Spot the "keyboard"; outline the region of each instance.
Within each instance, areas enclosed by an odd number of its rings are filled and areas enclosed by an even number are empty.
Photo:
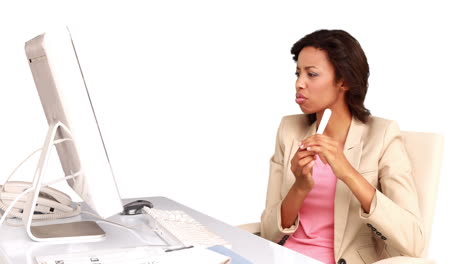
[[[169,246],[142,246],[131,248],[120,248],[100,250],[78,253],[70,253],[61,255],[41,256],[36,257],[37,264],[105,264],[109,263],[116,264],[164,264],[168,263],[173,264],[183,263],[198,264],[225,264],[230,263],[231,258],[206,248],[211,246],[221,245],[227,247],[231,247],[229,243],[216,234],[210,231],[200,223],[184,212],[179,210],[164,210],[153,208],[144,207],[143,211],[152,218],[153,222],[152,230],[158,234]]]
[[[170,246],[183,246],[208,247],[219,245],[230,247],[230,244],[219,236],[208,229],[189,215],[183,211],[177,210],[164,210],[153,208],[146,208],[142,209],[154,219],[154,223],[153,230],[161,236]]]
[[[59,255],[41,256],[37,256],[36,260],[38,264],[176,264],[180,263],[201,264],[226,264],[230,262],[230,258],[208,249],[195,247],[191,248],[166,252],[163,248],[155,246],[141,246],[143,247],[109,249],[78,253],[71,253]]]

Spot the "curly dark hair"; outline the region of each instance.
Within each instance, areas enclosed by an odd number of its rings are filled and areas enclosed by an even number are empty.
[[[322,29],[309,34],[303,37],[292,46],[291,51],[294,61],[297,62],[299,54],[304,47],[310,46],[325,51],[335,71],[335,83],[342,80],[350,89],[346,91],[345,98],[346,102],[352,115],[365,124],[371,112],[364,106],[364,102],[368,87],[369,67],[366,56],[359,43],[355,38],[345,31],[341,30],[326,30]],[[316,113],[307,115],[312,124],[316,119]]]

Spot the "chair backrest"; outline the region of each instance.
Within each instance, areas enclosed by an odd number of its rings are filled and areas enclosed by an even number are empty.
[[[422,221],[426,232],[426,245],[428,245],[430,240],[437,190],[442,160],[442,156],[444,141],[443,136],[438,134],[407,131],[402,131],[403,140],[410,159],[412,163],[413,171],[413,175],[418,195]],[[428,246],[427,246],[422,256],[427,256],[427,250]]]

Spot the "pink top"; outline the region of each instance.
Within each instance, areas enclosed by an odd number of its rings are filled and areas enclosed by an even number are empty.
[[[335,263],[334,258],[334,202],[336,187],[336,183],[337,179],[329,165],[325,165],[318,156],[314,164],[312,173],[315,184],[313,188],[305,199],[303,204],[299,212],[300,216],[299,225],[296,231],[286,242],[284,246],[325,263]]]

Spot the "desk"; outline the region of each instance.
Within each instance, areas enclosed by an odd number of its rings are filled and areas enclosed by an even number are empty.
[[[105,230],[106,236],[103,240],[96,242],[64,244],[55,244],[34,242],[29,239],[23,227],[12,227],[4,224],[0,230],[0,263],[11,264],[36,264],[34,257],[38,255],[47,255],[58,254],[124,247],[144,246],[149,244],[142,241],[140,237],[131,232],[130,230],[101,222],[97,222]],[[286,248],[251,234],[238,228],[231,226],[169,199],[164,197],[147,197],[145,198],[137,198],[151,201],[156,208],[171,210],[183,210],[210,230],[219,235],[232,244],[232,250],[254,263],[277,264],[289,263],[312,264],[321,264],[321,262],[312,259]],[[128,225],[141,224],[145,216],[124,216],[116,215],[109,219],[120,221]],[[69,219],[55,220],[59,222],[86,220],[93,218],[83,214]],[[152,234],[144,238],[155,244],[164,245],[164,242]],[[124,204],[137,199],[123,199]],[[82,209],[90,211],[84,204]]]

